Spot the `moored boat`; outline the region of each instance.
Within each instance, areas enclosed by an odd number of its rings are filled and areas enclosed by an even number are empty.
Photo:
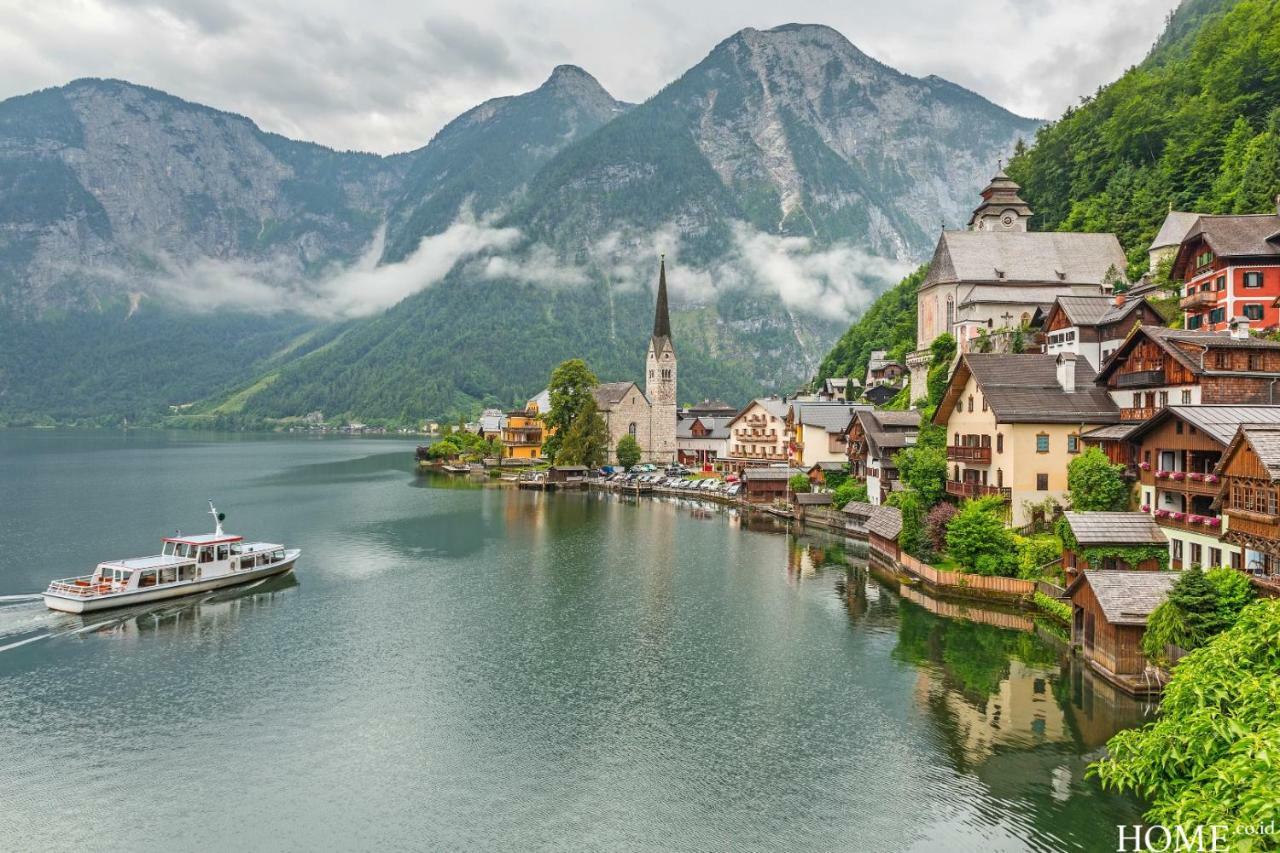
[[[44,594],[44,602],[50,609],[73,613],[83,613],[188,595],[263,579],[292,570],[301,552],[276,543],[246,542],[242,536],[225,534],[221,522],[226,518],[210,503],[210,512],[215,518],[215,533],[185,536],[180,534],[162,539],[162,554],[100,563],[92,574],[52,581]]]

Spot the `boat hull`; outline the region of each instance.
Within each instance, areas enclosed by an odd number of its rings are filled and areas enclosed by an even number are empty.
[[[49,609],[63,612],[79,614],[186,596],[228,587],[236,586],[282,574],[292,570],[301,552],[297,550],[289,550],[285,560],[280,563],[247,571],[233,573],[183,584],[168,585],[163,588],[133,591],[97,597],[78,597],[49,593],[44,593],[44,602]]]

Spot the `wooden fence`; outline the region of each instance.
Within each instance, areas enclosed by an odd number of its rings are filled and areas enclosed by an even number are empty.
[[[1058,599],[1062,599],[1066,597],[1066,592],[1065,588],[1056,584],[1043,580],[1038,580],[1035,585],[1037,591],[1052,598]]]
[[[910,587],[903,586],[900,590],[901,597],[912,602],[935,614],[946,618],[966,620],[1029,633],[1034,630],[1035,624],[1033,619],[1024,615],[984,609],[954,602],[936,599]]]
[[[1028,580],[998,576],[987,576],[940,570],[915,558],[904,552],[899,557],[899,562],[907,572],[936,587],[947,587],[983,591],[1015,596],[1029,596],[1036,590],[1036,583]]]

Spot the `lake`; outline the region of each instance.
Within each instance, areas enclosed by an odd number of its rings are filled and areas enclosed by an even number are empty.
[[[1115,824],[1139,821],[1141,804],[1100,790],[1084,771],[1111,733],[1149,718],[1152,708],[1117,695],[1068,659],[1060,645],[1023,616],[939,602],[869,573],[856,544],[828,535],[797,536],[729,509],[681,500],[586,493],[534,493],[413,472],[411,442],[377,439],[0,431],[0,729],[0,850],[498,849],[1115,850]],[[296,573],[249,588],[88,617],[54,614],[32,599],[52,578],[87,572],[99,560],[156,553],[161,535],[210,529],[206,498],[227,513],[227,531],[303,548]]]

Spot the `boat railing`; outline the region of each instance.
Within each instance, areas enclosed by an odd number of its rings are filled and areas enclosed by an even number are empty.
[[[94,575],[88,575],[55,580],[51,582],[45,592],[86,597],[100,595],[118,590],[113,581],[105,580],[94,581]]]

